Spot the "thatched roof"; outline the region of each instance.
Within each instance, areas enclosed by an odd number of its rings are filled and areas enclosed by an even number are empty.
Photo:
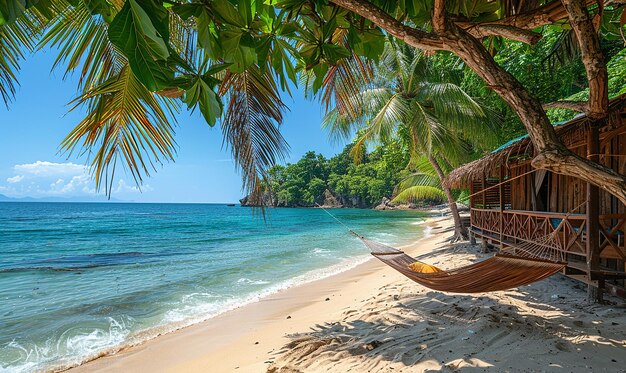
[[[532,145],[527,135],[508,142],[482,158],[463,165],[449,173],[444,182],[447,186],[454,188],[464,188],[469,187],[471,181],[484,178],[490,175],[498,167],[503,164],[506,164],[511,156],[529,152],[532,154]]]
[[[503,164],[507,164],[512,156],[519,160],[519,156],[532,158],[534,151],[533,145],[528,135],[525,135],[509,141],[482,158],[461,166],[449,173],[444,182],[447,186],[454,188],[467,188],[473,180],[478,180],[491,175]],[[580,114],[569,121],[556,123],[554,124],[557,135],[561,136],[569,131],[578,127],[586,122],[586,115]],[[613,112],[618,108],[622,110],[626,101],[626,93],[611,100],[609,106],[609,111]]]

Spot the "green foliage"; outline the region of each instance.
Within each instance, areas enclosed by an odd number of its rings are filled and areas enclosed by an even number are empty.
[[[626,93],[626,49],[621,49],[607,62],[607,69],[609,81],[608,87],[609,89],[609,99]],[[557,108],[548,110],[548,115],[553,122],[560,122],[568,120],[579,113],[570,110]],[[589,99],[589,92],[588,88],[586,88],[564,98],[564,99],[574,101],[585,101]]]
[[[357,160],[368,143],[386,143],[397,136],[406,143],[412,160],[425,156],[431,157],[441,164],[458,165],[472,158],[478,150],[488,149],[499,141],[491,118],[478,101],[465,92],[459,85],[452,83],[454,77],[448,66],[439,64],[424,56],[418,51],[405,45],[389,41],[386,45],[379,62],[375,67],[374,78],[369,82],[362,82],[356,95],[337,101],[336,105],[325,117],[324,126],[336,135],[349,136],[356,130],[357,138],[352,154]],[[346,106],[356,108],[354,112],[340,109]]]
[[[580,61],[578,47],[571,31],[563,26],[558,25],[545,27],[542,31],[543,38],[534,46],[507,40],[498,40],[495,58],[496,62],[512,74],[536,97],[544,103],[549,103],[561,100],[588,100],[587,80],[582,62]],[[527,133],[518,117],[498,95],[485,86],[484,82],[474,73],[465,68],[458,58],[448,53],[439,53],[436,57],[439,65],[453,65],[465,75],[462,86],[471,96],[479,97],[484,104],[501,118],[500,126],[503,139],[511,139]],[[601,34],[601,47],[607,59],[607,67],[609,75],[609,98],[626,92],[626,55],[620,40],[603,26]],[[548,116],[553,123],[569,120],[579,113],[564,109],[548,109]],[[612,13],[607,13],[606,17],[610,18]]]
[[[108,30],[109,40],[124,53],[133,72],[149,90],[154,91],[167,87],[174,76],[173,72],[167,66],[166,62],[170,55],[168,46],[169,38],[169,14],[166,10],[150,0],[128,0],[109,26]]]
[[[395,203],[414,203],[426,200],[438,203],[442,203],[448,199],[442,187],[442,184],[435,170],[426,157],[422,157],[413,160],[409,166],[414,172],[404,177],[397,185],[395,191],[395,196],[392,201]]]
[[[7,105],[15,93],[17,82],[17,70],[19,70],[19,61],[24,58],[25,54],[33,50],[34,46],[33,38],[37,33],[36,21],[28,19],[24,19],[5,26],[0,26],[0,95]]]
[[[622,49],[612,57],[607,64],[607,68],[609,77],[609,97],[613,97],[624,94],[626,93],[626,49]]]
[[[408,162],[407,149],[398,141],[394,141],[378,147],[369,153],[365,153],[362,162],[355,164],[350,153],[352,146],[348,146],[339,154],[329,159],[313,152],[306,153],[298,162],[284,166],[278,165],[269,169],[267,182],[279,206],[311,206],[317,203],[323,203],[323,195],[327,189],[332,193],[338,196],[350,206],[357,207],[369,207],[380,202],[383,197],[390,197]]]
[[[414,202],[426,200],[434,200],[440,202],[446,201],[446,195],[443,190],[439,188],[425,185],[416,185],[405,189],[398,194],[392,201],[396,203],[401,203]]]

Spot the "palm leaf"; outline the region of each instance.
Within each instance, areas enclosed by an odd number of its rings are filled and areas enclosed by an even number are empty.
[[[490,149],[499,142],[495,126],[491,118],[480,103],[466,93],[460,86],[450,83],[433,83],[427,82],[420,88],[420,95],[422,95],[422,100],[432,103],[433,109],[439,121],[443,123],[465,140],[468,140],[484,149]]]
[[[58,50],[58,54],[53,64],[53,69],[60,68],[64,63],[64,78],[77,69],[79,73],[79,91],[85,92],[105,82],[118,75],[127,63],[127,58],[112,45],[107,34],[107,24],[98,17],[93,17],[82,1],[76,6],[66,10],[53,19],[47,31],[39,43],[39,48],[50,47]]]
[[[393,198],[392,202],[397,203],[403,203],[414,202],[424,200],[433,200],[442,201],[446,200],[446,196],[444,192],[440,189],[435,187],[418,185],[419,186],[413,186],[405,189]]]
[[[175,152],[174,128],[170,121],[173,115],[172,107],[148,90],[138,80],[127,65],[121,69],[119,75],[110,77],[107,81],[89,90],[74,101],[74,109],[88,103],[89,111],[86,116],[63,141],[61,147],[63,151],[72,152],[79,148],[93,158],[91,162],[97,188],[105,186],[106,192],[110,194],[118,160],[127,167],[137,184],[141,186],[144,176],[149,176],[157,164],[173,160]]]
[[[360,107],[360,91],[369,84],[373,77],[373,68],[371,60],[366,60],[354,54],[349,58],[340,60],[336,65],[330,67],[323,82],[320,98],[327,112],[333,108],[342,116],[357,118],[361,112]]]
[[[413,186],[430,186],[438,188],[441,188],[441,182],[436,174],[435,175],[433,169],[433,174],[425,173],[420,171],[411,174],[405,177],[400,181],[396,187],[396,191],[399,192],[409,188]]]
[[[219,90],[220,95],[227,95],[227,109],[221,125],[224,136],[224,142],[231,150],[234,161],[241,169],[244,182],[244,189],[250,196],[250,201],[256,204],[262,204],[263,181],[266,177],[268,169],[278,161],[284,159],[288,146],[280,131],[280,125],[283,119],[283,112],[286,107],[282,101],[275,82],[269,70],[262,72],[258,66],[254,65],[241,73],[227,73]]]
[[[34,41],[38,36],[41,26],[40,22],[35,18],[26,13],[16,21],[6,25],[0,26],[0,94],[4,102],[7,106],[14,96],[18,85],[17,74],[20,68],[20,61],[24,59],[25,55],[33,50],[34,46]]]

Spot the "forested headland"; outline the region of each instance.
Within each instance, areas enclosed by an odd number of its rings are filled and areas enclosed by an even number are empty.
[[[397,184],[408,173],[406,169],[409,159],[407,149],[398,141],[394,141],[378,146],[369,152],[365,150],[359,159],[355,160],[352,154],[353,144],[347,145],[341,153],[329,158],[311,151],[306,153],[297,163],[273,166],[268,172],[267,189],[264,202],[272,206],[283,207],[311,207],[317,204],[335,207],[369,208],[380,204],[384,197],[391,197]],[[424,202],[440,202],[439,198]]]

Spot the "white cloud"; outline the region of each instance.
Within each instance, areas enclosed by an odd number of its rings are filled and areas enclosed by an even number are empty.
[[[24,176],[22,175],[15,175],[17,176],[10,177],[6,179],[7,182],[12,184],[17,183],[18,183],[24,179]]]
[[[78,175],[73,177],[69,182],[65,184],[61,190],[61,193],[64,194],[70,193],[76,191],[86,191],[84,190],[91,191],[88,187],[91,182],[91,177],[87,174]]]
[[[120,179],[118,182],[117,187],[112,190],[113,194],[118,193],[131,193],[148,192],[153,190],[153,189],[150,185],[146,184],[140,187],[139,187],[135,185],[127,185],[124,179]]]
[[[45,161],[35,161],[37,162],[26,164],[19,164],[14,166],[15,172],[19,175],[32,175],[41,177],[52,176],[68,176],[84,174],[88,173],[88,168],[84,165],[77,164],[69,162],[67,163],[57,163]]]
[[[6,179],[8,185],[0,186],[0,191],[16,196],[31,196],[35,197],[54,196],[92,196],[97,194],[95,184],[87,166],[69,162],[65,163],[57,163],[45,161],[38,161],[27,164],[19,164],[14,166],[15,175]],[[113,196],[118,195],[122,196],[130,193],[149,192],[154,189],[149,185],[138,187],[133,184],[127,184],[124,179],[118,179],[112,191]],[[100,194],[104,194],[101,189]]]

